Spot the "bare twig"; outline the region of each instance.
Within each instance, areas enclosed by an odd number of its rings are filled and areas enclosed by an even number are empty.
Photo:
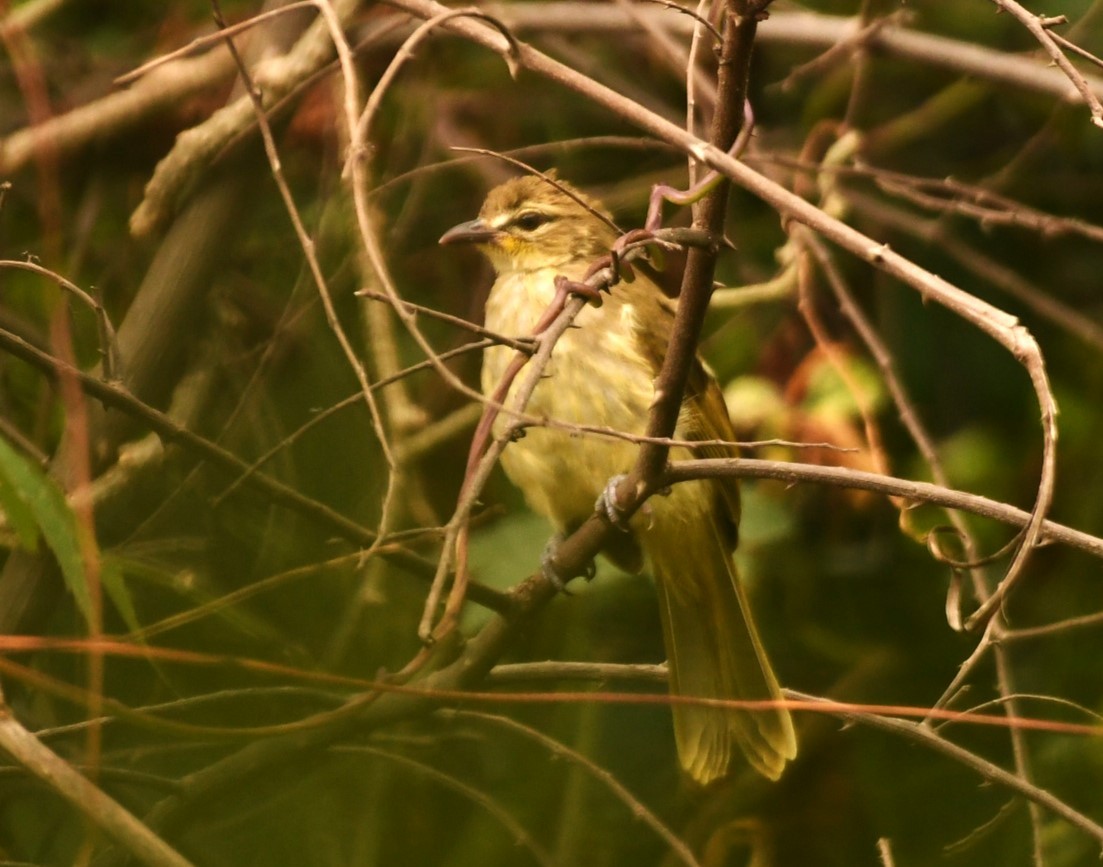
[[[786,77],[775,85],[785,91],[792,90],[801,80],[824,74],[828,70],[840,64],[848,62],[868,45],[881,30],[890,25],[900,25],[906,22],[905,16],[899,12],[867,22],[865,14],[859,16],[859,26],[854,34],[829,46],[823,52],[812,59],[793,68]]]
[[[325,312],[327,322],[359,384],[362,396],[371,416],[373,428],[388,468],[376,538],[368,548],[369,556],[389,531],[393,520],[399,478],[387,433],[365,368],[355,351],[339,320],[325,277],[315,251],[315,245],[303,222],[292,193],[284,177],[277,147],[265,112],[264,99],[245,63],[239,54],[231,37],[226,37],[226,44],[232,54],[253,107],[272,174],[302,250]],[[212,0],[216,13],[216,19],[220,26],[224,24],[217,0]],[[336,14],[327,7],[319,7],[324,15],[336,18]]]
[[[177,424],[165,414],[140,401],[118,384],[108,383],[75,368],[31,345],[17,336],[0,328],[0,347],[27,362],[48,376],[54,377],[60,369],[75,377],[83,390],[107,406],[121,411],[145,424],[165,440],[179,444],[202,457],[216,467],[237,475],[244,474],[250,487],[262,492],[274,502],[299,513],[356,545],[371,546],[377,539],[376,534],[330,508],[267,476],[252,471],[249,464],[216,444]],[[402,550],[387,550],[380,553],[401,563],[415,572],[421,572],[427,565],[422,559]]]
[[[975,753],[943,738],[926,726],[887,716],[839,710],[836,715],[860,725],[893,733],[945,756],[953,761],[978,773],[981,777],[1018,793],[1074,826],[1103,845],[1103,827],[1047,791],[981,757]],[[826,700],[787,690],[786,695],[805,701],[822,702]]]
[[[1071,52],[1098,67],[1103,68],[1103,59],[1081,47],[1065,37],[1051,30],[1049,32],[1050,37],[1058,45],[1064,49]],[[1067,21],[1062,21],[1062,23],[1067,23]]]
[[[824,274],[842,310],[869,350],[881,373],[901,420],[930,470],[935,483],[945,488],[950,488],[950,482],[934,444],[933,439],[921,421],[917,410],[901,379],[897,374],[893,357],[888,348],[856,301],[829,252],[819,239],[810,233],[803,233],[802,242],[811,250]],[[977,546],[969,527],[956,511],[948,510],[948,518],[964,544],[967,561],[977,561]],[[960,629],[960,612],[953,592],[947,598],[947,619],[955,629]],[[986,595],[987,591],[981,583],[976,589]],[[960,582],[951,583],[952,589]],[[975,577],[980,582],[981,575]]]
[[[245,481],[247,476],[255,472],[269,462],[277,455],[299,440],[314,427],[337,414],[363,402],[363,396],[359,391],[318,412],[249,464],[247,472],[236,479],[214,498],[214,504],[220,503],[232,493]],[[418,372],[433,369],[434,363],[426,359],[372,384],[373,390],[378,390],[400,379]],[[463,345],[441,353],[437,357],[442,361],[475,351],[482,350],[501,341],[486,339]],[[402,443],[395,446],[401,449]]]
[[[52,142],[60,159],[100,139],[125,132],[155,112],[179,103],[187,97],[229,77],[233,71],[233,64],[228,52],[216,51],[197,58],[178,60],[152,73],[127,91],[109,94],[87,104],[51,118],[44,123],[19,129],[0,141],[0,172],[6,175],[20,170],[30,162],[46,142]]]
[[[543,867],[555,867],[555,862],[547,851],[533,837],[517,819],[512,815],[494,798],[473,786],[462,777],[447,773],[432,765],[379,747],[361,745],[335,747],[332,751],[340,755],[351,755],[366,754],[402,765],[457,793],[463,798],[479,806],[508,832],[519,849],[528,853],[532,860]]]
[[[822,245],[818,248],[812,247],[815,236],[802,226],[794,225],[791,229],[793,239],[800,250],[798,274],[799,297],[798,308],[819,349],[849,393],[862,420],[866,442],[874,467],[883,474],[889,474],[890,466],[888,456],[875,415],[875,409],[862,386],[856,379],[839,348],[832,340],[817,310],[812,293],[812,276],[811,261],[814,257],[828,276],[833,289],[836,293],[845,292],[840,276],[833,270],[829,271],[824,266],[830,267],[829,260],[820,257],[827,254]],[[900,515],[906,515],[906,509]]]
[[[577,751],[532,727],[502,715],[468,710],[442,711],[438,715],[463,719],[472,719],[512,731],[538,743],[553,755],[564,758],[582,769],[589,775],[610,790],[614,797],[626,805],[634,817],[638,818],[669,846],[673,856],[690,867],[701,867],[699,863],[685,842],[681,839],[607,770],[599,766]]]
[[[692,32],[691,42],[687,56],[685,77],[686,83],[686,130],[693,135],[698,135],[697,126],[697,102],[696,98],[698,77],[695,73],[698,67],[698,58],[705,28],[710,29],[714,38],[719,42],[722,38],[720,33],[703,17],[710,0],[699,0],[695,16],[696,22]],[[690,188],[694,187],[698,182],[698,166],[692,158],[687,158],[687,170]],[[711,102],[715,103],[715,93]]]
[[[1064,23],[1063,19],[1048,19],[1030,12],[1015,0],[991,0],[995,5],[1015,17],[1035,38],[1056,65],[1072,84],[1090,110],[1092,121],[1096,126],[1103,127],[1103,105],[1084,75],[1072,65],[1051,33],[1049,28],[1055,24]]]
[[[1006,642],[1015,641],[1023,641],[1063,634],[1074,629],[1094,627],[1103,625],[1103,613],[1098,612],[1066,619],[1055,623],[1032,627],[1024,627],[1006,630],[1001,636],[1001,640]]]
[[[186,57],[202,49],[225,47],[226,39],[236,36],[272,19],[302,9],[316,9],[316,3],[311,0],[299,0],[253,16],[234,25],[229,25],[222,21],[217,32],[195,38],[188,44],[153,59],[126,73],[115,78],[114,84],[118,86],[128,85],[164,65]]]
[[[889,22],[866,36],[866,45],[871,50],[927,66],[943,69],[986,82],[1005,85],[1064,101],[1076,98],[1076,92],[1063,70],[1053,68],[1046,60],[989,48],[952,38],[911,30]],[[633,21],[612,5],[559,0],[555,2],[524,2],[485,6],[516,31],[613,33],[622,34],[633,29]],[[862,30],[861,19],[806,12],[775,12],[761,29],[759,39],[764,44],[794,46],[823,49],[855,38]],[[657,10],[644,10],[644,14],[669,17],[669,27],[690,34],[694,21]],[[1095,96],[1103,95],[1103,76],[1081,75]]]
[[[193,178],[245,130],[255,124],[256,116],[252,96],[244,95],[214,114],[201,124],[179,135],[173,149],[158,165],[146,186],[144,199],[131,217],[131,232],[138,237],[148,236],[164,223],[173,211],[177,198]],[[263,79],[265,108],[276,103],[329,63],[333,53],[333,43],[329,36],[329,24],[320,18],[311,24],[292,50],[282,57],[265,65]],[[334,0],[339,18],[346,21],[359,6],[357,0]],[[140,84],[150,83],[162,70],[145,77]],[[316,7],[321,0],[311,0]],[[185,60],[177,63],[193,63]]]
[[[941,221],[925,221],[901,209],[859,193],[848,191],[843,194],[863,213],[876,219],[885,226],[894,228],[933,244],[979,278],[1013,297],[1031,309],[1036,315],[1057,325],[1075,337],[1098,350],[1103,350],[1103,324],[1066,304],[1032,283],[1015,270],[958,238],[951,228]]]
[[[190,867],[190,863],[130,813],[47,747],[17,721],[6,706],[0,706],[0,748],[11,756],[27,771],[39,779],[140,860],[151,867]]]
[[[1046,239],[1074,235],[1103,243],[1103,227],[1079,218],[1059,215],[1040,210],[982,185],[963,182],[955,178],[927,177],[897,172],[871,165],[828,164],[804,160],[783,154],[747,154],[745,161],[753,164],[782,166],[815,174],[833,173],[841,176],[871,179],[882,189],[921,207],[941,213],[953,213],[975,220],[983,228],[998,226],[1018,227],[1036,232]],[[854,190],[844,189],[848,196],[854,195]]]
[[[666,484],[717,476],[744,478],[770,479],[788,483],[807,482],[869,491],[966,511],[1017,527],[1026,527],[1033,517],[1029,512],[973,494],[956,491],[928,483],[901,479],[847,468],[743,458],[735,459],[704,459],[673,462],[662,477]],[[1046,519],[1042,525],[1042,543],[1060,542],[1103,559],[1103,539]]]
[[[473,439],[463,486],[447,528],[443,549],[432,588],[427,597],[419,630],[422,639],[436,641],[448,635],[457,623],[468,581],[466,562],[467,547],[466,538],[469,517],[501,453],[510,441],[518,423],[514,422],[483,451],[486,437],[515,377],[529,359],[520,352],[514,359],[503,380],[484,410]],[[586,303],[580,296],[572,296],[556,310],[551,310],[542,317],[539,348],[532,358],[525,376],[505,409],[511,413],[522,413],[541,379],[557,340],[571,325]],[[437,609],[454,561],[456,566],[453,585],[443,612],[437,620]]]
[[[531,341],[510,336],[496,334],[482,326],[462,318],[445,313],[434,308],[421,305],[403,299],[398,302],[407,311],[427,316],[463,329],[475,335],[486,338],[492,343],[508,346],[518,350],[530,353],[535,350],[535,344]],[[357,296],[390,303],[391,299],[385,294],[364,288],[357,291]],[[381,380],[376,386],[386,384],[388,380]],[[424,363],[420,363],[416,369],[421,369]],[[415,368],[410,367],[406,372],[412,372]],[[395,372],[394,377],[398,376],[400,372]]]
[[[857,724],[889,732],[919,744],[977,772],[982,778],[1022,795],[1030,801],[1060,817],[1098,842],[1103,844],[1103,827],[1047,791],[944,738],[928,726],[901,718],[904,713],[921,717],[927,709],[877,707],[836,701],[788,689],[783,691],[786,706],[792,710],[815,711],[838,717]],[[626,679],[659,682],[665,680],[666,666],[622,666],[603,664],[560,662],[519,664],[495,667],[493,680],[504,681],[558,679]],[[665,702],[683,700],[676,697],[604,692],[595,694],[550,694],[547,699],[640,702],[652,699]],[[1021,726],[1026,720],[942,710],[938,715],[941,719],[997,725]],[[1097,728],[1087,727],[1083,731],[1097,733]]]
[[[93,312],[97,322],[100,340],[100,349],[102,354],[104,375],[110,380],[118,378],[119,364],[117,336],[105,310],[98,300],[59,274],[34,262],[14,260],[0,260],[0,269],[24,270],[48,278]]]

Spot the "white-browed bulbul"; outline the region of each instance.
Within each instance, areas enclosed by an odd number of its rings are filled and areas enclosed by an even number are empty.
[[[781,700],[780,689],[754,625],[749,604],[732,562],[740,510],[738,485],[730,478],[679,483],[667,496],[657,496],[630,521],[630,535],[616,533],[604,553],[623,568],[636,572],[642,567],[641,547],[650,561],[657,589],[673,694],[718,699]],[[527,412],[575,424],[607,426],[630,434],[643,434],[674,318],[674,305],[647,276],[638,272],[635,281],[618,284],[600,307],[587,305],[555,346],[546,374],[533,393]],[[535,175],[512,180],[490,191],[476,219],[452,228],[440,243],[472,243],[488,257],[498,275],[486,304],[486,327],[505,336],[528,336],[554,296],[557,274],[578,282],[596,259],[609,252],[618,236],[612,227],[565,192]],[[505,449],[501,464],[534,510],[550,519],[560,533],[570,532],[591,515],[610,478],[630,470],[639,448],[629,441],[537,427]],[[750,710],[674,704],[673,713],[677,750],[683,768],[702,785],[725,775],[735,754],[743,753],[754,768],[774,780],[797,751],[791,715],[782,707]],[[699,360],[690,376],[674,437],[689,441],[733,440],[734,435],[721,390]],[[515,350],[497,346],[487,350],[481,375],[484,394],[494,392]],[[674,448],[672,457],[733,455],[727,447]],[[558,181],[595,211],[608,216],[601,204]]]

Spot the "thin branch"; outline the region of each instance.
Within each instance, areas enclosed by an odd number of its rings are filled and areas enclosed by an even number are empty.
[[[974,220],[984,229],[996,226],[1016,227],[1036,232],[1045,239],[1074,235],[1103,243],[1103,227],[1080,218],[1054,214],[1034,207],[979,184],[967,183],[951,177],[928,177],[894,171],[867,164],[829,164],[805,160],[783,154],[757,154],[745,155],[744,160],[753,164],[776,165],[817,175],[831,173],[846,177],[869,178],[880,188],[921,207],[941,213],[954,213]],[[849,196],[854,195],[854,190],[839,188]]]
[[[948,482],[930,437],[919,423],[915,410],[894,373],[887,350],[855,303],[825,248],[811,233],[803,229],[798,236],[815,254],[844,310],[875,355],[907,427],[917,445],[926,458],[936,482],[948,488]],[[994,647],[997,671],[997,681],[1001,696],[1008,698],[1006,708],[1009,717],[1017,715],[1016,705],[1009,698],[1014,692],[1013,676],[1007,649],[991,642],[997,640],[1003,628],[1002,618],[998,616],[991,623],[972,658],[979,660],[986,649]],[[990,595],[977,554],[977,545],[961,515],[950,509],[950,519],[965,547],[967,561],[978,565],[970,570],[975,597],[984,603]],[[1030,782],[1032,775],[1029,757],[1023,733],[1015,728],[1009,732],[1016,771],[1021,778]],[[959,582],[956,567],[946,602],[947,619],[954,629],[961,630]],[[1042,817],[1038,805],[1031,803],[1030,812],[1035,859],[1039,867],[1044,863],[1042,852]],[[954,681],[962,680],[971,669],[962,665]],[[932,544],[938,537],[932,534],[928,538],[928,545]],[[948,689],[942,699],[952,694]]]
[[[686,843],[681,839],[607,770],[599,766],[577,751],[532,727],[502,715],[466,710],[441,710],[438,715],[462,719],[473,719],[515,732],[538,743],[558,758],[564,758],[583,770],[612,792],[614,797],[626,805],[633,815],[654,831],[656,835],[666,843],[674,857],[690,867],[702,867]]]
[[[1093,91],[1092,87],[1083,74],[1073,66],[1049,31],[1049,27],[1057,23],[1065,23],[1060,19],[1047,19],[1030,12],[1014,0],[990,0],[999,8],[1015,17],[1032,34],[1059,69],[1073,85],[1091,112],[1092,123],[1099,127],[1103,127],[1103,104]]]
[[[1018,272],[960,239],[954,231],[942,221],[923,220],[899,208],[853,191],[846,191],[842,194],[859,210],[885,226],[893,228],[934,245],[980,279],[1017,299],[1038,316],[1059,326],[1078,339],[1098,350],[1103,350],[1103,324],[1062,302],[1028,280]]]
[[[398,303],[407,311],[427,316],[463,329],[475,335],[486,338],[493,343],[508,346],[531,354],[535,349],[535,345],[532,341],[498,334],[460,317],[445,313],[434,308],[421,305],[401,298]],[[365,288],[358,290],[355,295],[391,304],[390,296]],[[380,381],[376,386],[387,384],[393,379],[389,378]],[[404,372],[394,374],[394,380]],[[421,370],[426,361],[417,366]],[[416,368],[408,368],[407,373]],[[486,344],[476,344],[481,347]]]
[[[981,757],[974,753],[943,738],[926,726],[887,716],[843,710],[828,712],[856,724],[895,734],[941,754],[955,762],[974,771],[983,778],[1016,792],[1063,819],[1103,845],[1103,827],[1047,791]],[[830,704],[829,700],[807,695],[786,689],[785,694],[801,701]]]
[[[112,799],[24,728],[5,705],[0,707],[0,746],[28,772],[39,779],[78,810],[99,828],[150,867],[190,867],[190,863],[117,802]]]
[[[825,245],[813,233],[803,232],[801,240],[813,253],[831,288],[842,311],[865,344],[878,367],[901,421],[923,458],[936,484],[944,488],[950,488],[950,482],[931,436],[920,419],[918,411],[896,370],[894,359],[887,346],[855,299]],[[948,509],[948,518],[964,544],[966,560],[977,561],[977,546],[969,527],[956,511]],[[960,612],[955,595],[952,591],[947,598],[947,619],[955,629],[960,629]],[[981,575],[978,571],[974,576],[978,598],[983,598],[988,594]],[[952,589],[961,583],[955,579],[951,584]]]
[[[270,20],[301,9],[316,9],[316,3],[311,0],[298,0],[256,15],[232,25],[221,22],[217,32],[198,37],[187,44],[157,57],[114,79],[113,83],[117,86],[129,85],[164,65],[186,57],[203,49],[212,49],[225,48],[227,38],[236,36]]]
[[[1041,58],[1014,54],[948,37],[908,29],[893,23],[888,23],[866,36],[866,46],[877,53],[952,72],[984,82],[1006,85],[1066,102],[1077,98],[1077,92],[1064,72]],[[635,30],[634,22],[613,4],[596,4],[571,0],[547,2],[520,2],[485,6],[517,32],[573,32],[610,33],[622,36]],[[861,33],[863,25],[859,17],[844,17],[808,12],[775,12],[757,37],[763,44],[804,47],[822,50],[853,39]],[[669,17],[668,28],[689,35],[695,23],[682,16],[671,16],[663,10],[642,9],[643,14]],[[1081,76],[1094,95],[1103,95],[1103,77],[1087,74]],[[406,0],[397,0],[396,4],[407,9]]]
[[[376,537],[367,550],[370,556],[388,533],[393,522],[399,476],[397,472],[392,450],[366,369],[354,349],[340,321],[315,249],[315,244],[303,222],[293,195],[283,174],[281,162],[273,134],[266,115],[263,96],[231,38],[227,36],[226,44],[233,56],[253,108],[273,177],[301,248],[325,312],[326,321],[360,386],[361,395],[369,411],[373,428],[387,466],[387,471]],[[218,0],[213,0],[218,25],[224,26]],[[336,13],[327,7],[318,6],[324,17],[336,17]]]
[[[138,237],[147,237],[165,223],[174,210],[177,199],[193,180],[232,142],[255,123],[256,117],[252,97],[244,95],[213,114],[202,123],[180,134],[172,150],[159,163],[146,186],[144,198],[130,218],[131,232]],[[321,18],[312,22],[292,49],[276,61],[265,64],[263,81],[266,108],[280,101],[303,82],[328,65],[333,55],[333,42],[329,37],[328,24]],[[358,0],[335,0],[340,20],[349,20],[359,6]],[[166,67],[139,81],[139,85],[147,84],[171,67]],[[233,62],[227,53],[227,58],[233,69]],[[311,0],[316,7],[321,0]],[[177,63],[191,63],[196,61],[177,61]]]
[[[646,428],[647,437],[670,437],[674,432],[681,412],[686,383],[695,359],[701,331],[711,295],[718,247],[690,249],[682,279],[679,300],[671,335],[660,371],[655,381],[655,399],[650,410]],[[752,50],[757,29],[757,9],[753,3],[735,3],[724,17],[723,42],[720,52],[716,107],[710,132],[710,149],[727,153],[738,140],[745,116]],[[669,451],[664,445],[643,443],[630,473],[617,485],[615,505],[628,519],[656,487],[656,483],[667,464]],[[729,189],[727,182],[715,186],[694,208],[693,228],[704,231],[712,238],[723,238]],[[587,523],[590,527],[607,529],[609,519],[596,513]],[[587,529],[585,524],[581,531],[559,546],[559,554],[570,556],[565,550],[575,537]],[[690,154],[700,160],[700,153],[691,149]],[[690,135],[670,123],[682,136]]]
[[[672,462],[663,477],[663,483],[672,484],[684,481],[721,476],[739,478],[771,479],[789,484],[804,482],[869,491],[965,511],[1017,527],[1025,527],[1031,519],[1031,513],[997,501],[923,482],[890,477],[848,468],[742,458],[734,459],[703,459]],[[1103,558],[1103,539],[1046,519],[1042,524],[1041,543],[1061,543],[1084,551],[1098,558]]]
[[[1024,641],[1064,634],[1070,630],[1084,628],[1092,628],[1103,625],[1103,613],[1097,612],[1092,614],[1069,618],[1054,623],[1033,627],[1024,627],[1006,630],[1000,635],[1000,640],[1006,642]]]
[[[1065,37],[1051,30],[1049,32],[1050,37],[1058,45],[1064,49],[1071,52],[1098,67],[1103,68],[1103,59],[1081,47]]]
[[[834,700],[784,689],[785,706],[793,710],[813,711],[841,718],[849,722],[895,734],[941,754],[955,762],[973,770],[983,778],[1020,794],[1065,820],[1103,845],[1103,827],[1047,791],[947,740],[927,726],[891,715],[906,712],[921,716],[927,711],[921,708],[879,708]],[[539,680],[549,675],[558,678],[604,679],[617,677],[638,680],[662,681],[666,666],[617,666],[582,663],[538,663],[497,667],[495,678],[516,679],[534,673]],[[571,699],[612,702],[649,703],[653,699],[663,704],[678,701],[697,703],[696,699],[665,695],[645,695],[630,693],[539,694],[542,699],[564,701]],[[939,717],[958,721],[1022,726],[1027,721],[1021,717],[1014,720],[1000,716],[985,717],[959,712],[941,711]],[[1084,732],[1098,733],[1098,727],[1087,727]]]
[[[459,794],[463,798],[481,807],[509,833],[517,847],[528,853],[536,863],[545,867],[555,867],[555,861],[515,817],[510,814],[495,798],[473,786],[462,777],[447,773],[432,765],[391,751],[371,746],[359,745],[334,747],[332,752],[339,755],[367,754],[399,764],[420,774]]]
[[[230,77],[233,72],[233,64],[228,52],[216,51],[196,58],[177,60],[155,71],[127,90],[110,94],[51,118],[43,123],[20,129],[0,139],[0,175],[12,175],[27,165],[48,141],[56,150],[59,159],[77,152],[94,142],[132,129],[152,114],[171,106],[178,105],[192,95]]]
[[[247,476],[257,471],[280,453],[299,440],[315,426],[349,408],[363,403],[363,396],[359,391],[320,411],[319,411],[248,465],[248,471],[237,478],[230,485],[214,498],[214,504],[219,504],[241,485],[245,481]],[[371,385],[374,390],[379,390],[392,383],[420,371],[435,369],[434,362],[425,360],[402,370],[389,377],[382,378]],[[501,341],[488,339],[469,343],[441,353],[437,357],[442,361],[475,351],[479,351],[500,342]],[[395,446],[401,449],[402,443]]]
[[[0,269],[24,270],[46,278],[54,282],[62,289],[92,311],[97,323],[105,378],[110,380],[118,378],[120,366],[117,335],[105,309],[99,301],[67,279],[55,272],[34,262],[14,260],[0,260]]]
[[[852,36],[829,45],[823,52],[812,59],[793,68],[785,78],[773,85],[784,91],[792,91],[801,80],[825,75],[828,70],[844,63],[850,63],[857,53],[867,54],[865,50],[881,30],[890,25],[901,25],[907,23],[907,13],[898,12],[868,22],[864,13],[858,17],[856,31]]]
[[[106,382],[69,365],[29,344],[16,335],[0,328],[0,348],[27,362],[51,378],[60,370],[75,377],[83,390],[109,408],[117,409],[140,421],[167,441],[177,443],[202,457],[216,467],[236,475],[244,475],[249,486],[265,494],[273,502],[290,509],[325,527],[331,532],[357,545],[370,546],[377,540],[376,534],[324,504],[303,495],[293,488],[260,473],[252,472],[249,464],[216,444],[175,423],[170,417],[137,399],[120,385]],[[384,550],[380,553],[419,575],[428,566],[422,559],[400,548]]]

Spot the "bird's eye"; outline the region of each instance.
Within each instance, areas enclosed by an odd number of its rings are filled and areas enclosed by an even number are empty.
[[[525,231],[532,231],[549,221],[551,219],[548,215],[533,211],[528,211],[520,214],[512,221],[513,225]]]

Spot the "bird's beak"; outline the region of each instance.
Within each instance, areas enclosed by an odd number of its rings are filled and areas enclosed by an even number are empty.
[[[481,219],[476,219],[453,226],[439,240],[439,244],[473,243],[477,244],[490,242],[498,236],[499,230],[493,228]]]

